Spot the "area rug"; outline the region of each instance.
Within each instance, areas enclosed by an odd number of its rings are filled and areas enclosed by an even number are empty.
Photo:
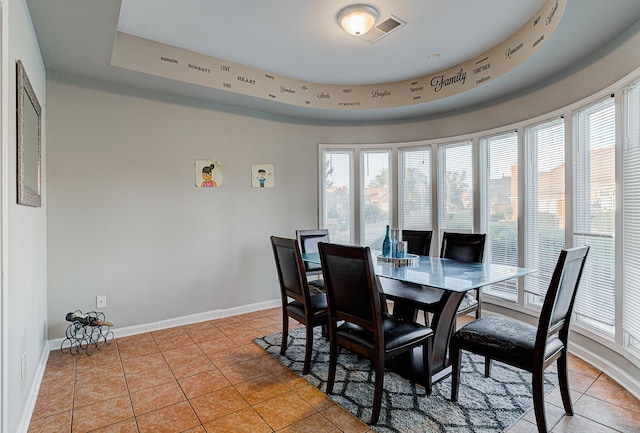
[[[484,358],[463,351],[461,379],[458,402],[450,402],[451,379],[447,378],[435,384],[431,396],[426,396],[424,387],[413,384],[393,372],[386,371],[380,420],[372,429],[381,433],[393,432],[398,433],[425,432],[477,433],[498,432],[505,431],[533,406],[531,383],[531,374],[494,361],[490,378],[484,378]],[[374,389],[374,376],[369,362],[347,351],[342,350],[339,354],[334,393],[329,396],[338,404],[366,423],[370,420]],[[305,341],[304,328],[296,328],[290,332],[286,356],[280,356],[281,332],[256,339],[255,342],[282,363],[321,391],[325,392],[328,370],[329,344],[316,327],[314,341],[314,348],[310,374],[302,375]],[[549,392],[558,382],[556,372],[546,372],[545,377],[545,392]]]

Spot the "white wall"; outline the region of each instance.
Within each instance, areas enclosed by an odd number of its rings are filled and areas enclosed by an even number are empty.
[[[47,339],[46,316],[47,281],[46,276],[47,261],[46,236],[46,180],[43,184],[43,207],[36,208],[17,205],[16,170],[16,69],[15,62],[18,58],[23,62],[31,83],[42,107],[43,118],[46,118],[46,74],[24,0],[2,0],[2,100],[2,272],[2,432],[15,432],[28,423],[23,409],[29,404],[41,359],[45,352]],[[43,122],[43,161],[46,157],[46,122]],[[26,359],[26,370],[24,379],[21,374],[21,357],[24,352]],[[46,167],[42,168],[43,179],[46,179]]]

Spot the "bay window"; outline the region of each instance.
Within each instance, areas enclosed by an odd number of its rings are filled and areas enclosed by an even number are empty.
[[[635,366],[640,366],[640,190],[640,70],[634,80],[615,85],[587,100],[537,118],[466,136],[409,143],[383,144],[320,145],[321,195],[320,226],[329,229],[332,242],[367,245],[379,250],[386,224],[404,229],[434,230],[434,246],[439,245],[443,232],[482,232],[488,235],[484,261],[536,269],[521,280],[483,288],[483,302],[537,316],[561,249],[589,244],[590,251],[575,302],[573,330],[629,359]],[[433,248],[430,255],[437,256],[440,249]]]

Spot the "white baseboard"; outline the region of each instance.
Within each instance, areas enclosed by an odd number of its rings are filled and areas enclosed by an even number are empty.
[[[16,432],[19,433],[27,433],[36,403],[46,366],[50,350],[49,347],[45,346],[42,351],[38,364],[37,364],[33,382],[26,399],[24,407]]]
[[[570,343],[570,352],[590,364],[597,368],[623,387],[638,399],[640,399],[640,377],[630,374],[612,361],[597,354],[578,344]]]
[[[281,300],[277,299],[258,303],[245,305],[226,309],[221,309],[149,323],[120,328],[113,328],[114,338],[119,338],[173,327],[180,326],[228,317],[282,306],[281,305]],[[29,426],[31,420],[46,367],[50,351],[60,349],[65,338],[57,338],[59,339],[48,340],[44,347],[35,372],[34,380],[25,404],[18,428],[16,433],[27,433]]]
[[[185,316],[149,323],[120,328],[112,328],[111,330],[114,334],[115,339],[164,329],[228,317],[281,306],[281,300],[279,299],[225,309],[221,309]],[[50,350],[59,350],[65,338],[60,338],[47,341]]]

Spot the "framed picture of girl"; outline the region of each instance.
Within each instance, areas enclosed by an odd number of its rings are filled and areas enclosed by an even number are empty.
[[[221,187],[223,183],[223,173],[221,164],[215,160],[195,160],[195,185],[199,188],[214,188]]]

